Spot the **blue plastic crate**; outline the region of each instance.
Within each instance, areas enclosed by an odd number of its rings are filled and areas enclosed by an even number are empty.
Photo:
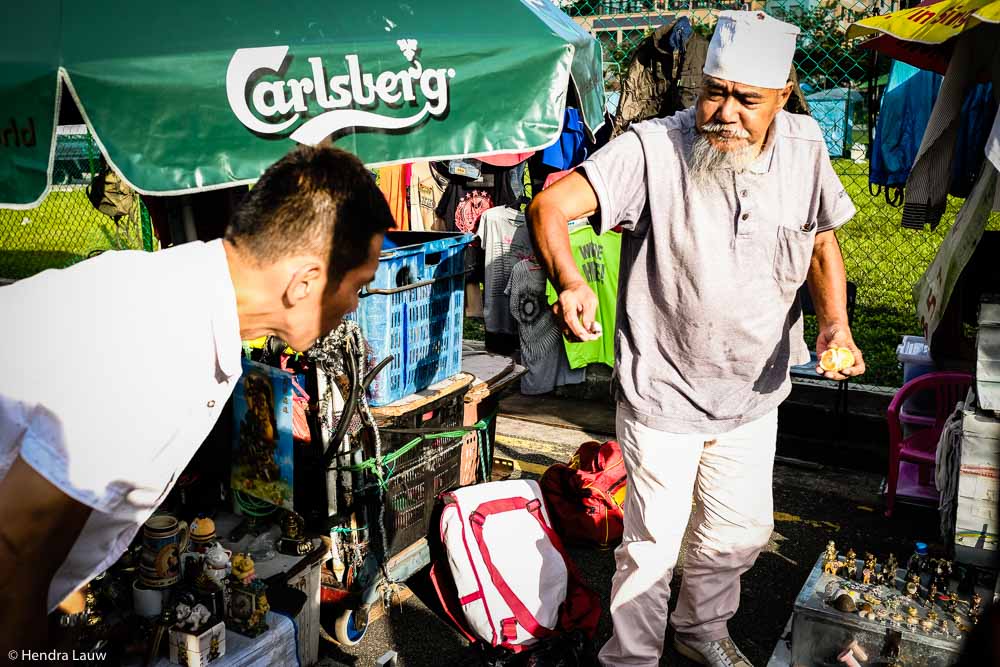
[[[471,234],[437,232],[389,232],[386,238],[375,279],[363,291],[358,308],[350,317],[358,322],[369,344],[374,363],[391,356],[394,360],[383,369],[369,387],[369,403],[374,406],[387,405],[460,372],[464,313],[465,247],[474,239]]]

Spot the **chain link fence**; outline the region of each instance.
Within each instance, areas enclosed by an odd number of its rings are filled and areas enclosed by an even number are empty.
[[[879,100],[879,92],[887,84],[890,61],[847,43],[846,30],[853,21],[902,8],[897,0],[768,0],[748,3],[698,0],[584,0],[560,3],[564,10],[599,40],[603,47],[609,108],[617,104],[621,78],[627,69],[634,50],[655,30],[686,16],[697,34],[710,38],[720,11],[728,9],[762,10],[801,28],[795,59],[796,71],[812,115],[822,127],[833,164],[858,210],[858,215],[838,232],[849,280],[857,285],[858,293],[853,325],[854,336],[865,355],[869,370],[860,382],[885,386],[899,386],[903,377],[895,352],[903,334],[920,335],[911,290],[934,257],[964,200],[950,198],[946,217],[935,230],[906,229],[901,226],[902,207],[884,192],[869,187],[869,152]],[[808,318],[806,339],[812,344],[817,333],[814,318]],[[993,215],[989,229],[1000,229],[1000,216]]]
[[[107,250],[130,249],[154,250],[155,242],[147,213],[139,197],[135,197],[130,213],[116,221],[95,209],[88,198],[87,188],[102,166],[99,150],[84,125],[58,127],[53,173],[53,187],[37,207],[25,210],[0,209],[0,280],[14,280],[24,278],[49,268],[63,268]]]

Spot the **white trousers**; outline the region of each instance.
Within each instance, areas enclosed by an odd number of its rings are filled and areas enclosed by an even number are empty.
[[[664,647],[672,575],[695,499],[694,515],[677,607],[670,620],[677,634],[691,639],[714,640],[728,636],[727,621],[736,613],[740,598],[740,576],[751,567],[770,537],[773,527],[772,476],[777,427],[777,410],[725,434],[673,434],[651,429],[639,423],[626,405],[618,404],[616,427],[629,478],[624,511],[624,537],[615,554],[617,566],[612,585],[611,610],[614,634],[601,650],[600,661],[604,666],[657,666]]]

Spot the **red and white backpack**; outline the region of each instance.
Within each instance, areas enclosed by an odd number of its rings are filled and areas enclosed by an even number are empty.
[[[470,486],[443,495],[444,506],[440,522],[440,533],[448,571],[432,573],[437,590],[446,611],[471,641],[481,641],[518,652],[543,639],[548,639],[573,630],[583,630],[590,638],[594,635],[600,614],[599,597],[584,585],[551,525],[538,484],[532,480],[511,480]]]

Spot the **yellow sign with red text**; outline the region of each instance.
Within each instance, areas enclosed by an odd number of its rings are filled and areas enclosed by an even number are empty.
[[[927,44],[940,44],[983,22],[996,23],[1000,22],[1000,0],[944,0],[930,5],[915,7],[865,19],[851,24],[847,34],[848,39],[875,34],[887,34],[905,41]]]

